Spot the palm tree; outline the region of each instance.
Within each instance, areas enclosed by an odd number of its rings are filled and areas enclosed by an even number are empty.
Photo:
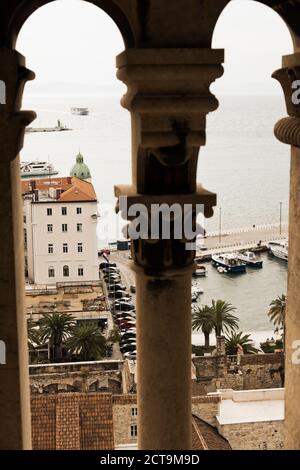
[[[106,347],[106,340],[104,336],[100,333],[99,329],[96,325],[90,324],[83,324],[78,326],[73,330],[72,335],[68,340],[66,344],[66,347],[71,354],[78,354],[84,361],[101,359],[104,356]]]
[[[283,347],[285,344],[285,317],[286,311],[287,299],[285,294],[281,294],[283,295],[279,296],[274,300],[270,303],[270,307],[268,313],[268,315],[270,319],[273,323],[276,328],[277,333],[281,328],[283,331],[283,335],[282,333],[283,341]]]
[[[210,344],[210,335],[214,328],[214,323],[211,308],[207,305],[199,308],[193,313],[192,318],[192,327],[193,331],[197,331],[201,330],[203,332],[205,339],[205,347],[209,348]]]
[[[255,348],[252,344],[252,342],[250,338],[251,334],[243,334],[243,332],[239,332],[237,333],[232,331],[230,334],[226,335],[225,339],[226,341],[226,354],[229,355],[236,355],[237,353],[238,347],[241,346],[243,350],[244,354],[253,354],[258,353],[258,349]]]
[[[38,324],[34,321],[30,319],[30,320],[27,321],[27,329],[28,345],[29,349],[34,349],[35,347],[40,345],[40,332],[38,328]]]
[[[216,301],[212,299],[212,305],[211,310],[213,318],[216,337],[220,336],[225,332],[227,333],[234,330],[238,328],[239,319],[231,313],[237,310],[231,303],[219,299]]]
[[[63,353],[63,344],[70,336],[74,329],[75,325],[75,318],[71,314],[65,313],[45,313],[38,323],[40,328],[40,341],[43,343],[49,343],[52,353],[52,357],[54,362],[58,362],[62,359]]]

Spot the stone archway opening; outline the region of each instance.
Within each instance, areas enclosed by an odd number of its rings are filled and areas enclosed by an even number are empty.
[[[130,182],[130,165],[128,159],[131,152],[131,142],[130,115],[120,105],[120,99],[126,87],[116,78],[116,56],[124,49],[124,42],[130,42],[126,34],[126,25],[119,29],[114,15],[111,19],[105,11],[101,10],[102,2],[71,1],[59,0],[45,4],[39,8],[27,19],[18,35],[17,48],[26,58],[27,67],[35,72],[36,78],[25,87],[23,108],[36,110],[37,118],[32,127],[52,127],[59,123],[73,129],[69,134],[26,135],[25,144],[20,160],[28,161],[37,154],[37,141],[42,140],[48,144],[42,147],[38,156],[53,163],[62,176],[68,176],[79,148],[91,170],[93,184],[100,203],[99,208],[103,223],[98,225],[98,236],[103,239],[104,244],[120,235],[119,221],[115,213],[115,198],[113,192],[114,183],[125,178],[125,182]],[[70,112],[71,107],[85,105],[89,107],[91,122],[88,129],[87,120],[72,116]],[[52,25],[56,17],[55,35]],[[72,20],[66,22],[67,13]]]
[[[239,239],[234,241],[235,246],[232,250],[237,249],[247,242],[249,233],[249,242],[254,241],[263,232],[262,225],[274,225],[273,235],[279,238],[280,210],[281,208],[282,226],[288,221],[289,191],[289,149],[278,142],[274,136],[274,126],[279,117],[285,114],[282,92],[278,84],[270,75],[281,66],[281,55],[292,52],[292,43],[290,34],[282,19],[272,9],[256,2],[230,2],[221,15],[215,28],[212,47],[225,49],[224,76],[210,87],[220,103],[218,110],[208,116],[207,131],[207,146],[201,150],[201,156],[199,160],[198,175],[207,187],[212,188],[218,195],[218,205],[213,218],[206,221],[208,232],[216,234],[216,245],[219,246],[219,232],[224,233],[232,230],[241,231]],[[262,296],[255,297],[245,305],[244,298],[238,291],[247,288],[256,289],[258,285],[251,285],[251,279],[247,277],[229,286],[218,277],[214,290],[204,294],[204,304],[212,298],[218,295],[233,304],[241,315],[240,327],[242,331],[256,331],[253,316],[262,330],[273,330],[268,320],[267,313],[269,303],[281,293],[276,290],[278,286],[269,289],[269,299],[258,301]],[[220,246],[229,246],[228,238],[222,236]],[[258,320],[257,308],[265,317],[264,321]],[[249,320],[243,312],[245,307],[250,309]]]

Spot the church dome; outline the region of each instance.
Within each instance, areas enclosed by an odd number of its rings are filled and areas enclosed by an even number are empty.
[[[76,163],[72,168],[70,174],[71,177],[76,177],[80,179],[86,180],[91,178],[91,174],[89,169],[87,165],[84,162],[83,154],[79,153],[76,158]]]

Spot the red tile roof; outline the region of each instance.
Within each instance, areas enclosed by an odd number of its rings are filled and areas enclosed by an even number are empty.
[[[42,191],[46,191],[52,188],[61,190],[56,201],[61,202],[95,201],[98,200],[92,183],[75,177],[63,177],[61,178],[49,178],[26,180],[21,181],[23,195],[33,193],[34,190]]]
[[[109,450],[114,449],[113,416],[112,409],[112,395],[99,393],[92,394],[74,393],[63,394],[44,396],[32,396],[31,401],[32,431],[33,450]]]
[[[136,395],[125,395],[113,396],[107,393],[71,393],[53,395],[31,396],[32,435],[33,450],[114,450],[114,438],[113,405],[121,405],[136,404]],[[228,441],[221,436],[216,429],[198,417],[192,415],[192,450],[231,450]],[[210,403],[220,397],[198,397],[192,399],[205,403]]]

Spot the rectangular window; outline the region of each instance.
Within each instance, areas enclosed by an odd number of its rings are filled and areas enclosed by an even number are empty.
[[[52,224],[48,224],[47,227],[47,231],[50,233],[54,232],[53,231],[53,225]]]
[[[27,231],[28,230],[24,229],[24,239],[25,245],[27,242]]]
[[[130,434],[132,438],[138,437],[137,436],[137,425],[135,424],[136,425],[131,425],[130,428]]]
[[[62,232],[67,232],[68,231],[68,227],[67,224],[62,224]]]
[[[82,208],[78,207],[77,207],[76,211],[78,216],[79,215],[82,214]]]
[[[52,208],[47,208],[47,216],[52,216]]]
[[[55,276],[55,272],[54,268],[49,268],[48,273],[48,277],[50,278],[54,278]]]
[[[66,216],[67,214],[67,208],[66,207],[62,207],[61,210],[63,216]]]
[[[131,407],[131,416],[137,416],[138,412],[138,411],[137,407],[133,407],[132,409]]]
[[[82,232],[82,224],[77,224],[77,232]]]
[[[82,268],[78,268],[78,276],[80,277],[84,276],[84,269]]]
[[[25,216],[24,214],[23,219],[24,224],[26,224],[26,214]]]
[[[65,243],[63,245],[63,253],[68,253],[68,245],[69,244]]]
[[[53,254],[54,252],[53,244],[48,244],[48,254]]]
[[[83,253],[83,243],[78,243],[78,253]]]

